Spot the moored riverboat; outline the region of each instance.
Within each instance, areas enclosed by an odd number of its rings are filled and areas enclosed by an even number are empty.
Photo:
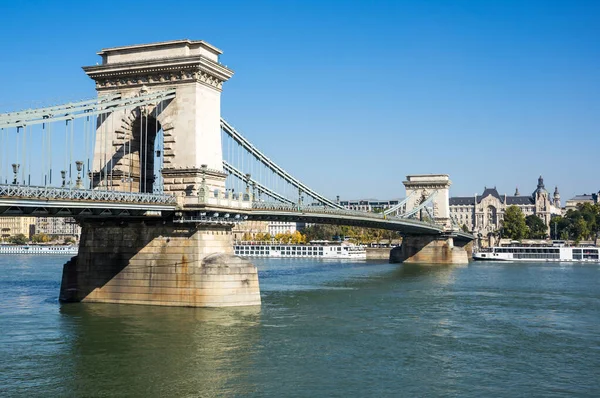
[[[351,244],[346,242],[339,243],[324,241],[316,241],[309,244],[287,244],[263,242],[239,242],[234,245],[234,254],[244,257],[261,257],[284,258],[313,258],[336,259],[366,259],[366,251],[364,246]]]
[[[542,262],[546,261],[551,262],[572,262],[595,263],[600,262],[600,247],[594,247],[568,246],[558,245],[546,246],[511,246],[493,247],[486,251],[477,252],[473,254],[473,259],[477,261],[509,261]]]
[[[78,255],[78,246],[72,245],[20,245],[0,244],[0,255],[5,254],[45,255]]]

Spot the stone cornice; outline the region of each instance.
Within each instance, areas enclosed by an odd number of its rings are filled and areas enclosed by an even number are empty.
[[[219,170],[210,169],[194,168],[162,168],[162,174],[166,177],[193,176],[198,176],[203,174],[207,177],[218,177],[222,178],[228,176],[228,174]]]
[[[404,181],[403,183],[407,188],[420,189],[442,189],[447,188],[451,185],[448,182],[444,183],[430,183],[414,182]]]
[[[86,74],[96,81],[96,89],[101,90],[120,88],[130,88],[145,85],[159,85],[197,82],[221,91],[223,82],[233,76],[233,71],[202,56],[193,57],[185,57],[111,64],[83,67]]]
[[[205,47],[210,49],[214,52],[218,54],[222,54],[222,51],[216,47],[202,40],[180,39],[182,40],[177,40],[163,41],[161,42],[147,43],[107,48],[106,48],[97,53],[99,55],[103,55],[110,52],[119,51],[123,51],[135,49],[143,49],[161,47],[171,46],[175,46],[179,44],[188,44],[186,45],[198,44]]]

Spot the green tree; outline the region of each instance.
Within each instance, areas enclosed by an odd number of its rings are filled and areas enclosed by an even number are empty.
[[[505,211],[504,218],[502,222],[504,231],[504,236],[511,239],[518,240],[522,239],[527,237],[528,233],[528,228],[525,221],[525,217],[522,212],[521,209],[514,205],[510,205]]]
[[[39,243],[46,243],[50,241],[50,237],[46,234],[44,233],[40,233],[32,236],[32,242]]]
[[[577,209],[568,210],[564,216],[560,217],[554,217],[551,221],[551,232],[553,236],[557,235],[564,239],[569,239],[579,241],[581,240],[594,239],[600,231],[600,206],[587,203],[577,205]]]
[[[561,216],[557,216],[553,217],[550,221],[550,228],[551,236],[555,239],[560,239],[565,240],[569,239],[571,231],[571,226],[572,222],[571,218],[570,218],[565,215],[565,217]]]
[[[390,243],[394,239],[398,239],[399,235],[397,232],[380,229],[345,226],[340,226],[324,224],[316,224],[306,227],[301,231],[304,235],[307,243],[314,240],[332,240],[349,238],[352,243],[366,243],[377,242],[383,239],[387,239]]]
[[[466,224],[463,224],[461,228],[462,231],[466,233],[469,233],[470,232],[469,229]]]
[[[528,238],[533,239],[543,239],[547,237],[547,227],[542,219],[535,215],[530,215],[525,218],[525,222],[529,230],[528,233]]]
[[[22,245],[27,244],[28,240],[26,236],[23,234],[18,234],[8,238],[8,241],[11,243],[18,245]]]
[[[370,233],[372,238],[371,243],[378,243],[383,239],[385,232],[385,230],[379,229],[370,229]]]
[[[599,225],[597,221],[600,214],[600,207],[598,204],[585,203],[577,205],[578,211],[584,220],[586,224],[586,230],[587,236],[584,237],[588,239],[595,237],[597,232],[600,230]]]
[[[551,218],[549,228],[550,226],[550,235],[552,239],[556,240],[560,239],[561,233],[563,229],[561,226],[561,222],[563,222],[563,217],[559,216],[556,216]]]
[[[304,228],[301,232],[306,236],[307,241],[318,240],[332,240],[336,236],[345,236],[349,235],[350,227],[330,225],[324,224],[316,224],[309,227]]]
[[[388,241],[388,245],[391,246],[393,240],[398,239],[400,238],[400,234],[396,231],[385,230],[384,235],[385,239],[389,240]]]
[[[578,241],[588,239],[590,236],[590,231],[588,225],[583,217],[578,217],[571,226],[571,231],[570,238]]]

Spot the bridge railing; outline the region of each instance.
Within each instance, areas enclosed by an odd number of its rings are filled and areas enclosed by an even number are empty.
[[[157,204],[176,205],[176,198],[171,195],[161,194],[141,193],[113,191],[67,188],[36,186],[28,186],[0,184],[0,198],[13,198],[41,200],[61,200],[84,201],[114,202],[123,203]]]
[[[385,215],[381,213],[372,213],[353,210],[341,209],[337,209],[326,206],[305,205],[301,206],[270,202],[253,202],[252,206],[253,210],[265,210],[277,212],[309,213],[314,214],[327,214],[345,216],[358,217],[384,221],[386,220],[418,225],[429,224],[437,226],[434,222],[427,222],[415,220],[394,216]]]
[[[205,188],[201,187],[198,193],[198,204],[211,205],[222,207],[227,207],[237,209],[252,209],[252,195],[247,193],[241,193],[237,194],[229,191],[213,190],[215,191],[207,191]]]

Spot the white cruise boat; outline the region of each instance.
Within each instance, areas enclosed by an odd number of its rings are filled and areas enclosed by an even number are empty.
[[[61,246],[39,245],[16,245],[0,244],[0,255],[5,254],[15,254],[38,255],[78,255],[78,246],[70,245]]]
[[[488,251],[484,251],[473,254],[473,259],[479,261],[512,261],[541,262],[545,261],[554,262],[573,262],[596,263],[600,262],[600,247],[577,247],[559,246],[555,245],[553,246],[517,246],[493,247]]]
[[[346,243],[333,243],[287,244],[261,242],[239,242],[234,245],[234,254],[243,257],[259,257],[282,258],[313,258],[336,259],[366,259],[366,251],[363,246]]]

